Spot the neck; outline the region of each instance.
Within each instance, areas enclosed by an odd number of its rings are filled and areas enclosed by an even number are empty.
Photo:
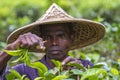
[[[55,66],[52,62],[51,60],[53,59],[51,59],[46,56],[46,60],[51,69],[55,67]]]

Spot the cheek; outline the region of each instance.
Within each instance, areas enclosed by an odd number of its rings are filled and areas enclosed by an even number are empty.
[[[45,44],[44,42],[44,46],[47,48],[51,45],[50,42],[46,42]]]
[[[68,40],[63,40],[60,42],[60,46],[65,48],[66,49],[67,47],[67,50],[70,46],[70,41]]]

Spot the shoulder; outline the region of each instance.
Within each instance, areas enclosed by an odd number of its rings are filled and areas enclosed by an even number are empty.
[[[15,66],[12,68],[16,70],[21,74],[25,74],[30,72],[34,72],[35,70],[35,69],[28,66],[24,64],[19,64]]]
[[[12,68],[17,71],[21,74],[25,73],[25,68],[26,70],[28,66],[27,66],[24,64],[18,64]]]

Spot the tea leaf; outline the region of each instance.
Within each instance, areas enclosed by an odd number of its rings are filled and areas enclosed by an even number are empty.
[[[82,75],[83,73],[84,72],[78,69],[73,69],[69,72],[71,72],[76,75]]]
[[[17,59],[12,61],[12,63],[15,63],[20,61],[22,57],[22,56],[18,58]]]
[[[86,68],[81,64],[75,63],[69,63],[66,65],[71,66],[73,66],[79,69],[82,69],[86,71],[88,69]]]
[[[60,68],[62,64],[61,63],[60,61],[54,60],[52,58],[52,61],[56,67]]]
[[[39,62],[33,62],[31,67],[34,68],[38,69],[39,71],[40,76],[43,75],[45,75],[43,74],[49,70],[47,68],[43,63]]]
[[[91,79],[89,78],[94,77],[98,76],[96,77],[99,78],[99,75],[103,75],[100,77],[102,78],[107,75],[107,71],[105,69],[95,68],[91,68],[93,69],[89,69],[82,74],[81,80]],[[96,79],[95,78],[95,80],[96,80]]]
[[[20,74],[15,70],[14,69],[10,69],[9,72],[11,72],[6,75],[7,79],[7,80],[11,80],[9,79],[13,80],[16,79],[14,78],[21,79],[22,78]]]
[[[14,80],[15,76],[12,74],[9,73],[5,76],[7,80]]]
[[[4,50],[6,53],[12,56],[18,56],[22,54],[23,50],[22,49],[20,50]]]
[[[57,76],[51,80],[61,80],[69,77],[67,76],[57,75],[59,76]]]
[[[22,79],[25,80],[31,80],[28,78],[24,78],[26,79]]]
[[[22,60],[24,61],[28,55],[28,50],[24,50],[21,56],[22,56],[21,59]]]
[[[112,68],[110,71],[111,73],[115,75],[119,75],[119,73],[117,69],[116,68]]]
[[[63,70],[62,72],[61,70],[61,75],[69,75],[69,71],[67,70]]]
[[[24,80],[24,79],[26,76],[27,75],[22,75],[21,79]]]
[[[44,78],[42,77],[38,77],[33,80],[42,80]]]

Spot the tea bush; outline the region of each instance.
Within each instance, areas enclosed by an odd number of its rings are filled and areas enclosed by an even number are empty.
[[[53,2],[57,3],[59,5],[70,14],[74,16],[74,17],[91,19],[92,20],[103,23],[105,25],[106,33],[106,34],[103,39],[95,44],[92,45],[72,52],[75,53],[70,55],[72,56],[84,59],[88,59],[92,61],[95,65],[97,64],[104,65],[99,67],[101,67],[105,69],[108,72],[107,77],[109,74],[109,78],[106,78],[106,80],[110,78],[112,80],[114,80],[118,78],[118,75],[115,73],[119,73],[120,75],[120,45],[120,34],[119,36],[120,30],[120,15],[119,17],[120,11],[119,9],[120,5],[120,0],[78,0],[1,0],[0,5],[0,35],[0,50],[4,50],[3,49],[6,45],[6,40],[8,35],[14,30],[20,27],[35,21],[37,19],[42,15]],[[12,66],[13,64],[12,65],[10,64],[9,66]],[[33,55],[35,54],[30,54]]]
[[[35,61],[37,62],[31,62],[31,61],[28,50],[26,49],[21,49],[12,51],[8,50],[5,50],[5,52],[6,52],[10,55],[14,56],[18,56],[20,57],[13,62],[23,61],[26,65],[28,65],[30,67],[34,68],[38,70],[39,76],[34,80],[119,80],[120,78],[120,70],[118,70],[120,66],[120,62],[115,63],[119,66],[114,67],[106,65],[108,64],[106,63],[99,63],[101,62],[94,64],[94,66],[92,67],[88,66],[88,69],[83,66],[82,64],[72,63],[68,63],[67,66],[71,66],[76,68],[68,69],[69,70],[64,69],[64,66],[62,66],[62,63],[58,61],[52,60],[52,61],[55,65],[56,67],[52,69],[48,70],[46,66],[42,63],[38,61],[39,62]],[[16,71],[12,69],[10,69],[10,74],[9,72],[6,76],[7,80],[12,80],[16,79],[21,80],[29,80],[29,78],[25,77],[27,75],[21,75]],[[70,52],[69,55],[73,54],[74,53]],[[87,56],[86,57],[87,59]]]

